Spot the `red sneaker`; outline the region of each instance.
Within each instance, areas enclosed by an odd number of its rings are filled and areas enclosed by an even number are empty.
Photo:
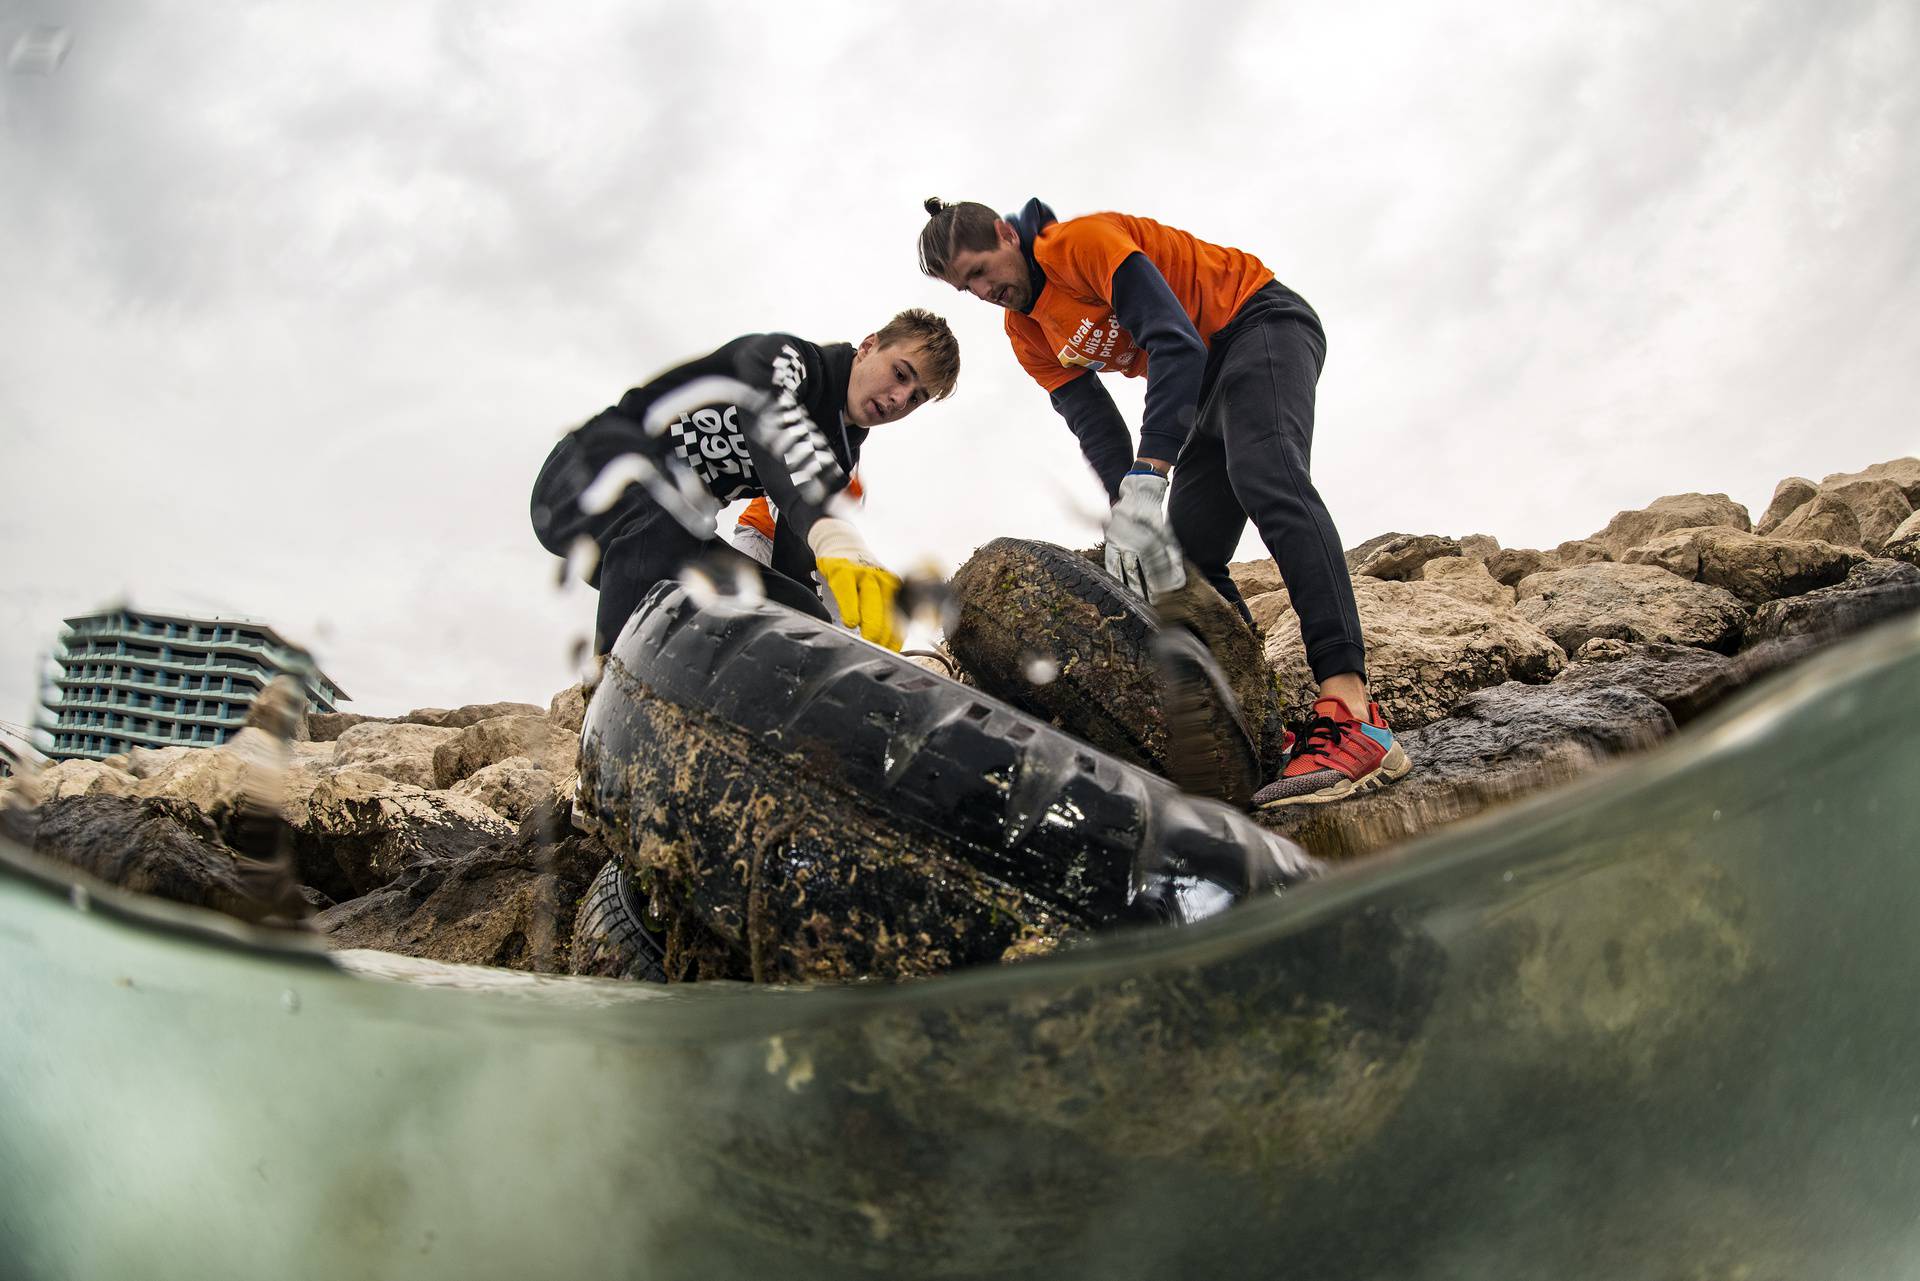
[[[1254,795],[1256,808],[1273,808],[1293,804],[1314,804],[1338,800],[1385,785],[1407,774],[1411,762],[1397,742],[1375,703],[1368,703],[1366,721],[1354,717],[1343,701],[1328,696],[1313,703],[1313,717],[1279,777]]]

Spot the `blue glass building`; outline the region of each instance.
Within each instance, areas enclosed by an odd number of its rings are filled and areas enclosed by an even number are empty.
[[[243,726],[252,701],[272,678],[287,673],[304,685],[309,711],[330,712],[349,697],[317,667],[310,654],[256,620],[233,618],[204,619],[119,608],[67,619],[55,659],[62,670],[44,707],[54,715],[39,726],[53,740],[45,750],[49,759],[102,759],[137,747],[214,746],[226,741]]]

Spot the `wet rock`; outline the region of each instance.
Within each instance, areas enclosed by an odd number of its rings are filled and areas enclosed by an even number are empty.
[[[1597,638],[1580,647],[1573,662],[1555,678],[1552,688],[1568,692],[1620,687],[1647,695],[1665,707],[1678,725],[1691,721],[1745,681],[1734,660],[1708,650],[1679,645],[1635,643]]]
[[[1819,487],[1815,482],[1801,477],[1788,477],[1778,483],[1766,510],[1753,532],[1764,535],[1770,533],[1791,514],[1817,495]]]
[[[544,973],[565,973],[575,906],[594,875],[610,855],[594,838],[571,831],[550,801],[536,807],[516,833],[450,857],[421,862],[373,892],[329,907],[313,923],[336,948],[371,948],[445,962],[499,966]]]
[[[1616,559],[1615,554],[1605,545],[1593,539],[1567,540],[1557,545],[1552,554],[1555,568],[1566,568],[1585,564],[1606,562]]]
[[[1920,607],[1920,567],[1892,559],[1869,559],[1855,566],[1841,583],[1801,595],[1767,603],[1757,609],[1746,631],[1749,644],[1796,636],[1838,638],[1888,618]]]
[[[1489,558],[1486,566],[1491,576],[1499,583],[1511,587],[1529,575],[1548,571],[1564,567],[1553,554],[1532,549],[1504,549]]]
[[[1614,559],[1664,533],[1683,528],[1728,525],[1744,531],[1751,531],[1751,520],[1746,508],[1723,494],[1686,493],[1658,498],[1645,509],[1620,512],[1600,531],[1591,536]]]
[[[1364,575],[1386,580],[1405,581],[1418,577],[1418,571],[1424,563],[1436,557],[1456,557],[1460,555],[1460,546],[1457,540],[1446,536],[1388,533],[1369,540],[1345,553],[1350,575]]]
[[[1516,594],[1513,588],[1496,582],[1480,560],[1463,557],[1444,557],[1427,561],[1421,568],[1418,579],[1432,584],[1463,600],[1499,612],[1515,604]]]
[[[453,794],[467,797],[480,803],[512,822],[522,821],[543,804],[553,802],[556,788],[554,776],[526,756],[514,756],[481,768],[449,789]]]
[[[249,921],[294,922],[307,914],[305,902],[284,869],[241,857],[225,843],[217,826],[197,808],[178,799],[88,796],[49,800],[32,815],[32,848],[39,853],[71,864],[93,876],[124,889],[219,911]]]
[[[300,861],[300,879],[340,901],[371,892],[420,864],[455,857],[510,834],[512,826],[498,814],[469,798],[395,782],[367,771],[346,768],[321,780],[308,798],[304,815],[294,824],[293,847]]]
[[[1766,537],[1725,527],[1675,531],[1625,554],[1623,563],[1653,565],[1684,578],[1728,589],[1751,605],[1840,582],[1851,568],[1866,557],[1859,549],[1819,541]]]
[[[1595,637],[1694,645],[1729,653],[1738,643],[1747,618],[1747,606],[1726,589],[1689,581],[1651,565],[1600,563],[1534,575],[1521,581],[1514,613],[1536,625],[1569,652]]]
[[[1888,538],[1885,549],[1885,557],[1901,560],[1910,564],[1920,564],[1920,511],[1905,520]]]
[[[1914,507],[1900,487],[1887,480],[1857,477],[1823,485],[1821,492],[1844,503],[1852,510],[1860,529],[1860,546],[1875,554],[1882,553],[1889,537],[1913,513]]]
[[[435,750],[460,735],[460,730],[410,723],[368,722],[349,727],[335,739],[332,761],[336,767],[357,769],[380,775],[393,781],[428,789],[443,785],[436,780]]]
[[[534,714],[509,714],[473,722],[436,748],[433,757],[435,786],[446,789],[485,766],[516,756],[526,756],[551,775],[560,776],[573,768],[578,754],[578,735],[552,723],[542,711]]]
[[[1427,582],[1390,582],[1362,576],[1354,581],[1355,598],[1367,642],[1369,688],[1395,728],[1415,728],[1443,717],[1466,693],[1510,680],[1538,682],[1550,679],[1565,663],[1565,654],[1545,633],[1522,618],[1470,602],[1439,585]],[[1290,717],[1302,717],[1313,699],[1315,687],[1297,628],[1276,628],[1265,644]]]
[[[1674,718],[1654,697],[1616,684],[1571,688],[1510,682],[1467,695],[1447,718],[1398,735],[1414,766],[1400,782],[1346,801],[1262,811],[1254,816],[1262,825],[1293,838],[1318,858],[1351,859],[1577,777],[1605,758],[1645,747],[1674,732]]]
[[[1799,540],[1815,540],[1849,546],[1859,546],[1862,540],[1859,521],[1852,508],[1840,498],[1822,492],[1793,512],[1766,536],[1775,538]]]

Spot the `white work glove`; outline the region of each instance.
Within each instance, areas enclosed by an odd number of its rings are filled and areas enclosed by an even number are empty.
[[[1148,472],[1126,474],[1120,483],[1118,496],[1105,527],[1105,561],[1108,572],[1142,600],[1150,603],[1157,597],[1185,586],[1186,578],[1182,554],[1162,508],[1169,483],[1166,477]]]
[[[895,602],[902,580],[879,564],[853,526],[842,519],[827,517],[815,521],[807,536],[819,572],[832,593],[843,621],[870,641],[898,653],[903,641],[900,615]]]

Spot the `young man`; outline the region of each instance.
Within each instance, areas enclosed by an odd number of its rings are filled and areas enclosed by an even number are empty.
[[[934,201],[919,241],[921,271],[1005,309],[1005,331],[1022,366],[1049,394],[1114,503],[1106,530],[1107,568],[1146,600],[1184,585],[1183,553],[1252,622],[1226,566],[1250,517],[1289,589],[1319,693],[1312,720],[1280,776],[1255,796],[1261,806],[1330,801],[1398,779],[1410,766],[1366,689],[1363,639],[1339,536],[1308,475],[1315,388],[1325,354],[1325,338],[1315,311],[1253,256],[1143,218],[1103,212],[1063,222],[1038,198],[1007,218],[980,204]],[[1148,378],[1138,451],[1111,397],[1092,375],[1113,372]]]
[[[770,599],[831,622],[807,578],[817,566],[846,624],[876,643],[898,651],[903,640],[894,600],[901,581],[877,562],[849,521],[826,514],[828,501],[845,487],[870,429],[903,418],[924,403],[951,395],[960,369],[957,344],[943,319],[921,309],[908,309],[859,344],[815,344],[785,333],[749,334],[650,380],[558,442],[539,474],[530,503],[533,526],[543,546],[565,558],[582,536],[596,543],[600,556],[590,580],[600,591],[594,652],[605,655],[649,589],[697,561],[716,579],[758,574]],[[713,521],[723,503],[764,493],[780,510],[770,573],[719,538]]]

